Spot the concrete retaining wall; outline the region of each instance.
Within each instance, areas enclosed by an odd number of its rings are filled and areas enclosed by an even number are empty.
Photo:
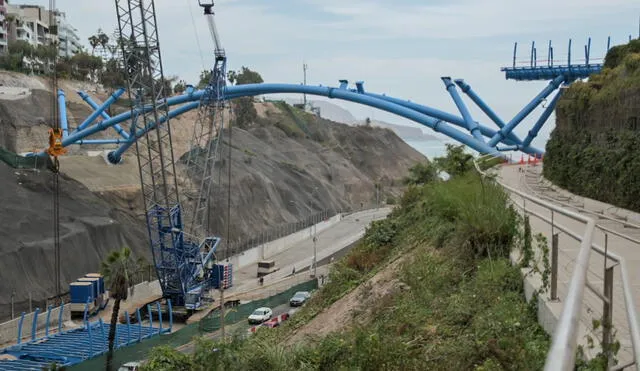
[[[20,318],[20,316],[10,321],[0,324],[0,344],[5,344],[15,342],[17,341],[18,329]],[[30,339],[31,335],[32,325],[34,313],[25,314],[22,331],[23,339]],[[49,326],[50,331],[53,329],[57,331],[60,306],[52,308],[50,317]],[[38,313],[37,326],[37,332],[45,329],[47,313],[46,311]],[[70,320],[70,310],[69,310],[68,304],[64,306],[62,319],[63,323]],[[36,335],[40,337],[44,335]]]
[[[243,252],[230,258],[229,260],[235,270],[254,264],[263,259],[267,259],[284,251],[296,244],[309,238],[313,232],[314,225],[276,240],[268,242]],[[330,218],[315,225],[316,230],[316,234],[329,228],[339,222],[342,218],[342,214],[338,214]]]

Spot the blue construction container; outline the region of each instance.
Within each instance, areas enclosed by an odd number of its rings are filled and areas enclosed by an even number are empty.
[[[87,282],[91,283],[92,287],[92,295],[94,299],[95,300],[99,295],[99,288],[98,290],[99,283],[99,279],[97,278],[92,278],[82,277],[77,280],[77,282]]]
[[[90,278],[98,278],[98,293],[100,294],[104,294],[106,290],[105,288],[104,277],[99,273],[88,273],[90,274],[86,274],[85,277]]]
[[[96,298],[93,295],[93,284],[90,282],[74,282],[70,284],[70,289],[71,303],[75,303],[82,304],[87,303],[87,301],[92,301]]]
[[[232,277],[233,277],[232,272],[232,264],[218,264],[214,266],[212,274],[212,287],[216,289],[227,289],[231,287],[233,282]]]

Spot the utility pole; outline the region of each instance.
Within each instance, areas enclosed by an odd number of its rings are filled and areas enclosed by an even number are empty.
[[[224,342],[225,338],[225,313],[224,292],[224,288],[222,280],[221,279],[220,286],[220,327],[222,339]]]
[[[304,85],[306,85],[307,84],[306,73],[308,66],[307,64],[303,62],[303,77]],[[304,109],[306,112],[307,107],[307,103],[306,94],[307,93],[303,94]]]
[[[314,256],[313,265],[314,269],[313,273],[313,277],[317,277],[317,241],[316,230],[316,226],[314,223],[314,234],[313,238]]]

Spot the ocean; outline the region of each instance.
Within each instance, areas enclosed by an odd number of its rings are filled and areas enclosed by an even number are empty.
[[[446,155],[446,143],[441,141],[433,140],[406,140],[404,141],[419,152],[426,156],[431,161],[434,157],[441,157]]]

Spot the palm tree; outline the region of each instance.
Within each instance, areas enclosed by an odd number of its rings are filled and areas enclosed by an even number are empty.
[[[95,48],[99,45],[100,42],[98,36],[94,35],[93,35],[88,38],[89,43],[92,48],[92,56],[93,56],[95,52]]]
[[[133,286],[133,275],[137,270],[136,262],[133,258],[131,250],[127,247],[124,247],[120,250],[112,251],[108,257],[102,263],[101,271],[105,279],[110,295],[114,300],[114,304],[111,319],[108,337],[108,341],[109,347],[106,360],[106,371],[112,371],[112,366],[116,328],[118,321],[121,301],[127,299],[129,288]]]

